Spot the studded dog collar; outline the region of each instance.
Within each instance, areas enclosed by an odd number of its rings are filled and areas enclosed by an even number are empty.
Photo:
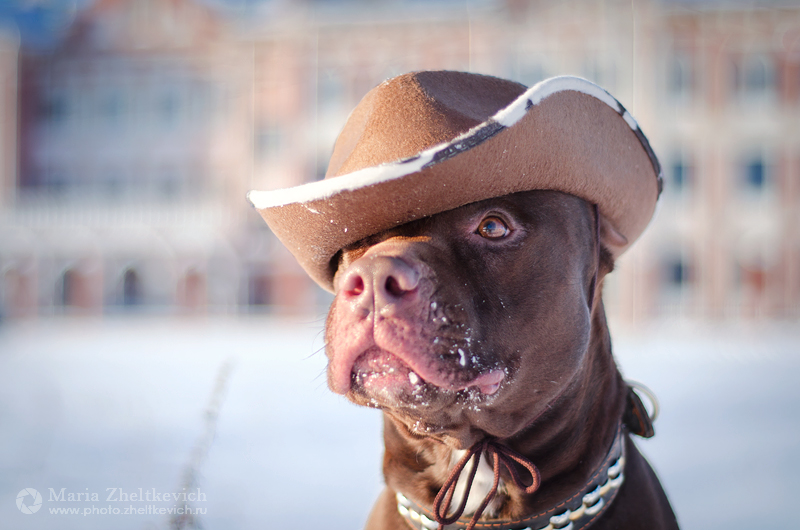
[[[625,453],[624,434],[625,430],[620,426],[614,441],[603,463],[582,488],[570,497],[548,510],[523,519],[478,521],[472,528],[484,530],[579,530],[587,527],[611,504],[624,480]],[[415,503],[400,493],[397,493],[397,509],[401,516],[416,530],[464,530],[470,526],[470,519],[465,516],[451,524],[442,527],[434,518],[433,512]]]

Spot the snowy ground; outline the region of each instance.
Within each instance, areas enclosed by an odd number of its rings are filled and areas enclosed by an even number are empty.
[[[330,393],[325,386],[320,322],[277,321],[261,318],[239,320],[109,319],[102,321],[64,319],[0,325],[0,529],[168,529],[169,515],[151,512],[173,508],[176,502],[131,500],[138,492],[181,493],[186,484],[183,475],[194,457],[202,500],[190,504],[206,511],[197,518],[205,530],[280,528],[359,529],[380,486],[380,417],[375,411],[359,409]],[[792,527],[796,477],[800,471],[800,326],[779,325],[695,327],[687,324],[664,324],[634,333],[613,330],[616,352],[626,376],[646,383],[658,394],[663,408],[654,439],[639,443],[660,474],[684,529]],[[214,438],[206,457],[195,449],[209,432],[208,408],[213,395],[222,399]],[[43,501],[37,513],[27,514],[17,509],[17,494],[27,487],[41,492]],[[51,513],[56,509],[77,509],[77,514]],[[219,386],[218,377],[229,366],[229,375]],[[64,501],[52,500],[51,487],[57,497],[64,488]],[[31,505],[35,497],[27,496],[22,507]],[[124,514],[132,508],[146,513]]]

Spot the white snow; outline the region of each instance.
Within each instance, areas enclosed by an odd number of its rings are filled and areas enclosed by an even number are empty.
[[[203,432],[203,416],[221,365],[230,360],[233,366],[207,462],[200,469],[200,488],[206,495],[207,514],[200,517],[204,529],[317,528],[352,528],[361,525],[380,489],[381,421],[378,411],[355,407],[326,389],[325,356],[320,350],[322,322],[274,322],[257,317],[246,321],[70,321],[0,326],[0,520],[0,528],[29,529],[168,529],[167,515],[52,515],[45,511],[52,507],[108,506],[108,502],[88,503],[49,502],[49,488],[96,492],[105,501],[107,488],[155,488],[159,491],[181,491],[182,475],[196,442]],[[33,486],[44,496],[43,508],[36,514],[22,514],[14,503],[19,490]],[[166,508],[166,503],[132,503],[137,507],[151,504]],[[357,502],[341,502],[339,491]]]
[[[459,365],[463,367],[464,366],[466,366],[466,355],[463,349],[462,348],[458,348],[459,360]]]

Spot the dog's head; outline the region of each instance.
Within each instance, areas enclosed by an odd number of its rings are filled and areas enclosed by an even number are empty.
[[[551,78],[529,89],[512,81],[460,72],[417,72],[390,79],[368,93],[352,113],[336,143],[325,180],[274,192],[251,192],[249,197],[271,228],[315,281],[336,295],[327,325],[330,388],[361,404],[383,408],[414,433],[455,440],[462,447],[486,434],[506,437],[539,416],[579,370],[586,351],[602,248],[611,260],[623,253],[645,228],[656,206],[661,179],[659,163],[634,119],[612,96],[592,83],[573,77]]]
[[[454,440],[457,445],[469,444],[487,433],[501,438],[510,436],[536,419],[571,381],[587,351],[599,267],[611,261],[600,249],[594,207],[577,197],[553,191],[532,191],[481,201],[400,226],[350,245],[340,254],[334,282],[336,293],[327,322],[328,379],[330,387],[358,404],[382,408],[414,433]]]

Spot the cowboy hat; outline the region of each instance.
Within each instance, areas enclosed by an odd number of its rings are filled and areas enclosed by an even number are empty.
[[[336,142],[324,180],[275,191],[250,191],[247,197],[309,275],[322,287],[332,292],[337,252],[354,242],[398,225],[477,201],[528,190],[556,190],[575,195],[597,205],[608,235],[603,242],[616,258],[642,233],[652,216],[662,185],[660,164],[634,118],[606,91],[587,80],[568,76],[547,79],[529,89],[517,83],[489,76],[460,72],[438,71],[410,73],[393,78],[372,89],[353,110]]]

